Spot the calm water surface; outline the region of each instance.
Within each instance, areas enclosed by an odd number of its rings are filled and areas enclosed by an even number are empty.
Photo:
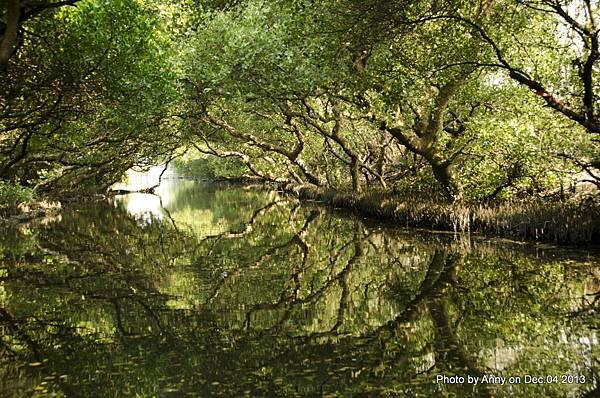
[[[335,213],[312,204],[301,204],[275,192],[173,181],[160,187],[159,196],[135,194],[119,197],[112,203],[86,203],[40,225],[0,226],[0,396],[117,397],[247,396],[252,397],[372,397],[480,397],[597,397],[600,350],[598,346],[600,257],[591,250],[558,249],[463,239],[396,228]]]

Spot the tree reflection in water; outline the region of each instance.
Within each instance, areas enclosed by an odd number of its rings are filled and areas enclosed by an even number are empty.
[[[182,184],[174,187],[160,214],[128,213],[126,200],[91,204],[64,212],[61,220],[44,226],[2,227],[0,301],[2,396],[44,395],[69,396],[175,396],[192,395],[251,396],[434,396],[582,396],[598,390],[598,257],[582,251],[546,250],[477,241],[469,246],[460,245],[450,237],[395,229],[332,213],[313,205],[299,204],[273,192]],[[558,376],[558,384],[476,385],[435,383],[437,375]],[[560,384],[563,374],[586,377],[584,384]]]

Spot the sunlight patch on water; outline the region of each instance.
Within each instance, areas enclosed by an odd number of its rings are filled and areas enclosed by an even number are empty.
[[[137,191],[155,187],[154,194],[136,192],[119,197],[119,201],[125,204],[128,212],[136,217],[150,222],[152,218],[159,219],[163,219],[165,215],[165,206],[168,206],[172,198],[173,182],[168,179],[175,177],[174,171],[168,169],[164,174],[163,171],[163,165],[150,167],[147,171],[138,171],[131,169],[127,171],[124,181],[113,185],[112,189],[119,190]],[[163,174],[162,181],[160,177],[162,172]]]
[[[132,193],[120,197],[119,200],[125,205],[127,212],[137,218],[150,221],[152,218],[157,219],[163,219],[164,215],[164,211],[161,202],[161,197],[153,194],[137,193]],[[163,203],[164,205],[164,198]]]

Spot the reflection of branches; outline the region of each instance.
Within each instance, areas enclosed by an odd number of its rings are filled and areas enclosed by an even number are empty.
[[[276,309],[281,306],[298,300],[298,294],[301,288],[301,273],[305,270],[309,253],[309,249],[308,245],[304,240],[308,232],[309,228],[322,214],[318,211],[312,211],[306,220],[303,226],[286,244],[282,245],[284,247],[295,245],[299,248],[301,256],[301,261],[299,266],[294,266],[292,271],[291,280],[293,280],[293,288],[292,292],[286,295],[286,290],[282,291],[279,299],[276,303],[259,305],[252,308],[246,313],[246,322],[245,327],[250,329],[250,322],[252,315],[255,311],[267,309]],[[291,312],[291,307],[286,305],[285,310],[283,315],[275,326],[277,328],[290,318]]]
[[[4,308],[0,308],[0,320],[8,326],[8,328],[12,330],[18,338],[20,340],[27,345],[34,355],[35,358],[39,360],[40,358],[40,351],[38,346],[36,342],[24,331],[20,327],[17,320]],[[9,350],[14,352],[12,349]],[[4,339],[0,339],[2,341]]]
[[[438,351],[444,356],[449,358],[459,366],[457,367],[467,369],[477,376],[483,376],[484,372],[478,369],[475,360],[462,349],[454,332],[454,328],[449,318],[447,311],[447,304],[445,299],[436,299],[429,302],[427,306],[435,325],[437,332],[436,344]]]
[[[300,288],[300,276],[307,263],[308,255],[308,246],[303,240],[303,236],[308,230],[304,228],[289,242],[296,243],[300,249],[302,258],[301,266],[294,268],[292,276],[294,283],[291,293],[282,292],[279,300],[272,303],[262,303],[254,305],[247,310],[245,327],[249,328],[252,313],[262,310],[280,310],[284,311],[278,322],[266,330],[279,329],[289,318],[294,308],[302,307],[308,304],[313,304],[335,287],[341,287],[341,294],[339,299],[335,322],[329,330],[296,337],[293,338],[308,340],[329,335],[337,336],[340,326],[344,324],[346,312],[349,304],[350,292],[347,283],[347,277],[363,255],[363,245],[365,238],[361,223],[357,222],[353,239],[349,242],[354,245],[354,253],[347,261],[342,270],[328,278],[319,289],[313,291],[303,298],[298,298],[298,292]],[[342,248],[349,247],[347,243]],[[330,264],[333,269],[336,264]]]
[[[307,337],[312,338],[321,337],[337,333],[340,327],[344,322],[346,311],[348,306],[349,290],[347,280],[347,278],[354,266],[363,257],[363,245],[364,239],[362,225],[356,221],[354,235],[352,240],[353,244],[354,252],[352,256],[348,261],[343,270],[334,278],[330,280],[337,281],[342,291],[341,291],[335,323],[328,331],[324,332],[314,333]]]
[[[84,272],[80,274],[70,272],[65,276],[38,271],[23,272],[17,275],[13,272],[9,274],[12,279],[17,279],[29,285],[50,286],[53,290],[60,289],[66,294],[91,300],[95,300],[114,306],[114,318],[118,332],[125,336],[131,335],[123,325],[124,314],[121,308],[123,300],[129,300],[137,307],[142,309],[141,313],[156,326],[161,333],[165,330],[155,309],[162,304],[149,299],[155,297],[160,301],[168,299],[168,295],[159,293],[154,289],[148,276],[135,267],[135,262],[128,251],[132,245],[130,239],[132,233],[123,235],[124,239],[107,241],[98,238],[95,224],[81,226],[78,223],[78,229],[68,228],[68,236],[64,239],[44,239],[44,247],[40,249],[42,253],[35,261],[41,263],[45,257],[61,260],[69,268],[74,266]],[[164,250],[172,247],[172,240],[165,238],[164,229],[156,230],[143,229],[139,235],[134,234],[138,241],[133,243],[140,250],[150,249],[159,254],[157,262],[181,255],[171,250]],[[49,326],[49,322],[35,318],[36,324]],[[143,258],[153,258],[152,254],[145,253]],[[109,223],[106,230],[101,232],[110,232],[112,229]],[[55,226],[53,233],[61,232]],[[105,290],[100,287],[103,282],[106,286]],[[55,337],[56,333],[45,331]],[[66,240],[70,244],[64,249]],[[70,329],[65,326],[63,330]]]
[[[440,251],[436,251],[433,256],[424,279],[417,294],[406,306],[403,312],[399,314],[396,318],[381,326],[378,330],[378,332],[385,330],[394,331],[399,326],[413,319],[421,305],[429,299],[442,293],[450,284],[457,260],[457,258],[450,256],[446,258],[445,252]]]
[[[313,211],[306,220],[302,228],[296,233],[285,243],[270,248],[265,254],[261,255],[257,261],[250,268],[257,268],[268,259],[282,250],[291,246],[294,245],[298,246],[303,254],[303,259],[302,266],[296,273],[300,272],[304,267],[305,262],[308,255],[308,247],[303,239],[307,232],[310,225],[319,218],[320,212],[318,211]],[[248,267],[243,268],[239,267],[234,273],[228,274],[223,278],[219,282],[215,287],[207,302],[208,303],[212,302],[218,295],[220,290],[231,277],[240,273],[243,269],[247,269]],[[281,300],[282,303],[289,301],[289,297]],[[297,274],[293,279],[300,278]]]
[[[470,374],[480,378],[489,373],[489,369],[482,370],[478,365],[476,359],[467,353],[458,339],[448,313],[446,299],[439,298],[429,302],[427,306],[435,327],[436,333],[435,341],[436,355],[436,367],[440,365],[441,360],[447,361],[456,369],[466,369]],[[480,391],[483,396],[493,396],[493,385],[485,383],[480,386]]]
[[[178,233],[179,231],[179,229],[177,225],[170,212],[163,204],[162,196],[158,195],[157,195],[159,199],[159,205],[161,209],[165,214],[170,221],[173,226]]]
[[[566,316],[570,318],[587,317],[592,316],[600,311],[600,292],[588,294],[582,297],[583,302],[579,309],[571,311]]]
[[[115,314],[115,319],[116,327],[120,334],[120,336],[128,336],[131,334],[130,333],[126,331],[123,325],[121,313],[121,307],[119,302],[116,297],[110,300],[114,308]]]
[[[129,299],[139,304],[153,320],[156,325],[162,334],[164,330],[160,321],[153,309],[139,297],[136,297],[132,295],[124,295],[122,296],[118,296],[107,298],[100,296],[92,296],[92,298],[101,299],[105,299],[110,302],[113,306],[115,311],[115,320],[117,329],[123,337],[131,336],[133,334],[126,330],[123,324],[122,315],[122,311],[120,301],[120,299]]]
[[[328,258],[329,262],[329,270],[330,270],[328,279],[331,280],[335,278],[335,266],[338,262],[341,256],[352,243],[352,240],[345,243],[338,248],[335,247],[336,240],[332,238],[329,242],[329,254]],[[314,291],[314,288],[311,290]]]
[[[397,364],[406,362],[409,359],[407,351],[402,351],[395,355],[390,356],[390,353],[386,353],[388,344],[396,338],[398,330],[401,326],[410,322],[418,316],[421,310],[425,309],[429,302],[438,300],[452,283],[455,278],[456,269],[458,258],[454,256],[448,256],[443,250],[436,250],[430,262],[425,276],[414,298],[407,303],[403,311],[394,318],[366,335],[358,338],[366,339],[360,346],[378,347],[381,352],[380,367],[386,361]],[[431,344],[426,344],[421,350],[419,354],[413,356],[422,356],[428,353],[431,348]],[[433,367],[429,368],[412,375],[413,377],[432,371]]]
[[[272,209],[286,202],[285,200],[278,200],[271,202],[261,208],[255,210],[249,220],[243,224],[243,227],[237,230],[230,230],[219,234],[206,236],[198,243],[201,245],[209,240],[213,240],[213,243],[211,247],[208,251],[207,256],[211,255],[214,248],[218,242],[222,239],[240,238],[245,236],[253,231],[253,227],[259,217],[260,217]]]
[[[162,333],[164,333],[164,328],[163,328],[159,318],[158,317],[155,312],[148,304],[143,301],[138,297],[135,300],[138,304],[142,306],[154,321],[157,327],[160,331]]]

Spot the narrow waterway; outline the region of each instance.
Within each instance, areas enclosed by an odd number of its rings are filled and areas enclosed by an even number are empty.
[[[354,396],[428,397],[432,396],[581,397],[598,388],[599,358],[600,257],[597,251],[503,243],[409,230],[335,213],[315,204],[298,202],[274,191],[210,185],[172,179],[158,188],[157,195],[133,194],[116,197],[113,202],[88,203],[65,211],[60,217],[32,225],[2,226],[0,236],[0,396],[117,397],[247,396],[251,397]]]

